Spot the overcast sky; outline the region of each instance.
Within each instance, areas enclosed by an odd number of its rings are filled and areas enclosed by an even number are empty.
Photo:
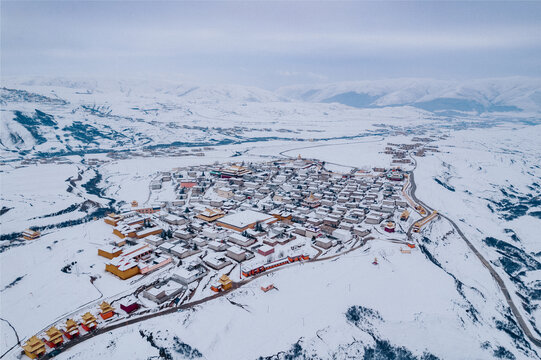
[[[409,77],[430,77],[448,79],[461,79],[512,76],[516,75],[541,77],[541,2],[322,2],[232,2],[80,1],[38,2],[1,0],[1,55],[3,76],[28,75],[143,77],[162,76],[196,81],[246,84],[269,88],[298,83]]]

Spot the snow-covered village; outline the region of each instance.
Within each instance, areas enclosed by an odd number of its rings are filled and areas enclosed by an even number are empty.
[[[148,185],[150,190],[148,200],[140,206],[136,199],[91,225],[96,253],[85,259],[89,266],[77,260],[63,268],[64,272],[87,273],[94,287],[109,283],[114,294],[106,294],[99,300],[74,310],[63,323],[54,324],[43,332],[30,337],[23,349],[25,354],[31,358],[53,353],[73,341],[94,336],[96,329],[105,330],[125,323],[182,310],[252,283],[261,276],[291,266],[300,266],[307,261],[326,261],[362,248],[367,252],[367,242],[373,240],[387,241],[402,254],[409,255],[417,249],[410,237],[437,216],[437,212],[414,202],[408,194],[411,189],[408,172],[399,167],[364,170],[356,169],[343,173],[327,170],[323,161],[305,159],[299,155],[294,159],[257,163],[227,163],[176,168],[156,173]],[[23,239],[34,241],[42,234],[29,228],[23,232]],[[403,147],[419,154],[426,149],[423,142]],[[261,292],[279,291],[278,284],[265,283],[260,288]],[[375,256],[371,262],[375,267],[382,261],[388,261],[383,252],[380,259]],[[400,161],[411,168],[411,159]],[[408,154],[408,150],[397,150],[398,154]]]
[[[0,2],[1,59],[0,84],[0,360],[120,360],[347,360],[541,360],[541,2],[341,1],[6,1]]]

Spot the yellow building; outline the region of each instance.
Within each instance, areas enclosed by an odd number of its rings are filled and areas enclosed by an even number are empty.
[[[105,216],[104,222],[108,224],[113,226],[117,226],[119,222],[123,220],[123,216],[115,214],[116,213],[110,213],[106,218]]]
[[[81,326],[87,331],[89,331],[97,327],[97,321],[95,317],[91,314],[88,312],[82,315],[82,319]]]
[[[132,227],[128,226],[125,226],[121,228],[115,227],[113,230],[113,234],[114,234],[119,237],[119,238],[124,239],[127,237],[132,237],[130,238],[136,237],[136,229]]]
[[[208,222],[212,222],[216,220],[225,216],[225,214],[222,210],[213,208],[213,209],[206,208],[204,211],[197,215],[195,216],[200,219]]]
[[[100,315],[104,320],[109,318],[113,316],[114,314],[114,308],[108,303],[104,301],[100,305],[101,312]]]
[[[130,267],[124,266],[122,267],[111,264],[106,264],[105,270],[119,277],[120,279],[125,280],[134,276],[140,273],[139,267],[138,267],[136,263],[132,263]]]
[[[111,260],[106,265],[105,270],[110,272],[124,280],[140,273],[140,269],[138,266],[138,261],[147,259],[150,257],[153,250],[148,244],[143,245],[137,245],[125,250],[122,255]]]
[[[39,238],[41,234],[40,233],[39,231],[35,231],[30,229],[25,229],[22,234],[24,239],[27,240],[33,240]]]
[[[63,338],[62,334],[55,326],[52,327],[46,331],[47,336],[49,337],[49,340],[55,347],[63,343]]]
[[[26,355],[32,359],[38,358],[39,357],[43,355],[46,351],[44,342],[35,336],[32,336],[26,343],[26,344],[23,348]]]
[[[78,324],[72,319],[67,319],[65,327],[65,331],[66,335],[68,338],[72,338],[73,336],[77,336],[79,333]]]
[[[108,245],[107,245],[98,249],[98,255],[104,257],[108,259],[112,259],[122,254],[123,249],[114,246]]]
[[[410,215],[409,211],[408,210],[404,210],[401,215],[400,220],[404,221],[408,220],[408,219]]]
[[[292,215],[293,214],[284,212],[281,212],[277,213],[272,213],[271,215],[277,219],[279,221],[289,221],[292,219]]]
[[[242,166],[236,165],[232,165],[227,168],[222,168],[219,172],[222,178],[232,178],[230,177],[238,178],[250,173],[252,172],[248,169]]]
[[[225,274],[223,274],[218,281],[222,286],[222,289],[225,291],[230,290],[232,287],[232,280]]]

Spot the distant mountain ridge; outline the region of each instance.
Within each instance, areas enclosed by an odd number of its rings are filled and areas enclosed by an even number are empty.
[[[235,85],[210,85],[161,80],[130,80],[108,79],[32,78],[3,78],[0,90],[0,156],[11,158],[23,156],[48,156],[116,150],[140,149],[144,147],[177,144],[208,146],[217,144],[290,138],[313,139],[316,131],[322,137],[351,135],[350,130],[353,125],[357,132],[381,121],[397,121],[398,126],[413,119],[432,118],[435,114],[445,121],[454,117],[503,118],[538,119],[541,108],[541,81],[537,79],[513,78],[461,82],[421,79],[406,79],[336,83],[317,86],[308,85],[292,86],[271,91],[254,87]],[[351,123],[347,126],[341,125],[346,121]]]
[[[313,102],[338,103],[359,108],[371,108],[391,106],[412,106],[433,112],[454,110],[455,111],[483,113],[484,112],[501,112],[518,111],[541,112],[541,79],[533,78],[512,77],[506,78],[461,81],[451,81],[427,79],[405,79],[345,82],[326,84],[317,86],[309,85],[290,86],[278,89],[277,93],[291,99]]]

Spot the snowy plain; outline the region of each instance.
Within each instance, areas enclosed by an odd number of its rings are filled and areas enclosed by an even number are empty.
[[[388,143],[412,143],[412,136],[435,136],[439,151],[416,159],[417,197],[457,222],[479,251],[496,266],[517,304],[528,301],[520,310],[535,335],[541,326],[541,266],[541,248],[537,228],[541,225],[539,200],[541,180],[541,126],[522,121],[528,117],[524,112],[509,121],[499,123],[511,115],[465,113],[463,117],[451,119],[410,106],[356,109],[335,103],[312,103],[283,100],[283,95],[236,88],[217,91],[210,88],[165,90],[153,95],[136,94],[140,85],[107,89],[72,83],[60,87],[58,81],[45,85],[28,82],[20,89],[70,101],[70,105],[46,102],[37,104],[42,111],[54,113],[55,121],[68,128],[76,119],[103,131],[105,118],[116,131],[131,134],[126,143],[116,142],[114,135],[91,144],[80,139],[63,140],[78,131],[57,129],[42,133],[49,140],[38,145],[26,129],[2,112],[2,126],[26,140],[3,148],[1,206],[11,209],[1,215],[1,234],[8,234],[32,226],[46,226],[91,215],[93,211],[81,209],[53,215],[73,205],[91,201],[100,206],[114,206],[134,200],[146,204],[170,196],[167,189],[151,198],[148,186],[158,172],[181,166],[245,161],[254,162],[298,156],[321,159],[334,171],[391,166],[391,155],[382,154]],[[440,218],[414,239],[420,246],[410,254],[400,253],[400,245],[380,239],[369,241],[366,246],[336,259],[293,266],[261,278],[223,297],[186,311],[159,317],[94,337],[56,357],[60,359],[87,359],[150,358],[159,356],[159,350],[148,341],[149,334],[175,358],[252,359],[263,357],[282,359],[291,356],[328,359],[362,358],[373,349],[382,350],[386,343],[410,353],[410,358],[479,359],[499,358],[522,359],[540,358],[541,351],[526,339],[516,324],[495,281],[446,221]],[[13,325],[22,340],[75,312],[133,289],[134,284],[120,281],[104,271],[103,259],[96,255],[96,245],[113,236],[110,228],[100,220],[43,230],[41,239],[11,247],[0,253],[0,317]],[[58,155],[72,163],[23,164],[21,160],[43,151],[92,148],[125,150],[128,145],[144,154],[112,159],[107,153]],[[180,140],[213,147],[202,156],[172,156],[167,149],[153,154],[143,144],[170,143]],[[210,127],[227,123],[230,129],[207,133],[193,128],[161,131],[166,123],[191,124]],[[272,139],[215,145],[209,140],[233,138],[239,134],[250,139],[269,133]],[[14,332],[2,321],[1,354],[14,345]],[[37,103],[8,101],[9,109],[32,113]],[[113,113],[97,115],[84,107],[94,103],[107,106]],[[352,306],[363,314],[359,322],[347,316]],[[259,287],[273,283],[279,290],[263,293]],[[82,187],[94,178],[99,191]],[[77,174],[83,174],[71,191],[66,191]],[[99,165],[87,165],[90,159],[99,159]],[[5,358],[17,358],[17,351],[11,351]],[[377,267],[371,264],[374,257],[382,259]],[[74,263],[67,274],[60,269]],[[493,241],[486,238],[498,239],[514,247]],[[146,99],[148,106],[141,106],[141,99]]]

